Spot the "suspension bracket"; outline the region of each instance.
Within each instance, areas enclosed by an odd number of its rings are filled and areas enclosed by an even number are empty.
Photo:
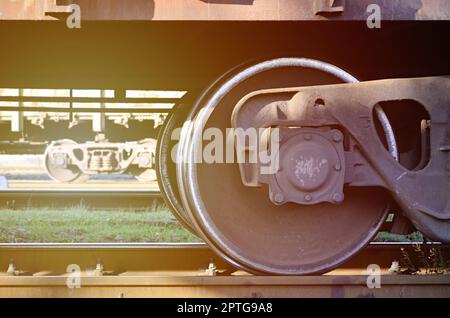
[[[345,84],[264,90],[250,93],[238,102],[233,112],[232,121],[233,128],[257,128],[280,127],[284,128],[295,127],[301,130],[305,127],[317,129],[322,128],[338,128],[345,133],[345,186],[374,187],[382,187],[389,191],[392,197],[417,228],[430,238],[450,243],[450,176],[448,172],[448,154],[447,149],[450,132],[449,126],[450,106],[450,77],[428,77],[426,78],[394,79]],[[429,115],[430,121],[430,158],[425,167],[419,170],[409,170],[402,165],[390,154],[377,134],[373,109],[382,102],[412,100],[422,105]],[[280,162],[282,167],[285,154],[295,154],[297,149],[305,147],[304,153],[314,153],[324,145],[306,143],[300,138],[294,138],[295,142],[280,144]],[[256,173],[260,164],[240,163],[241,175],[246,186],[259,186],[263,183],[270,183],[272,192],[274,182],[267,182]],[[325,201],[341,183],[337,181],[331,183],[335,187],[327,187],[318,202]],[[288,175],[294,173],[296,168],[277,173],[271,178],[278,181],[281,174],[286,173],[286,181],[294,178]],[[306,204],[301,197],[304,193],[297,192],[295,197],[289,197],[289,201]],[[287,202],[285,200],[276,200],[275,195],[269,194],[273,201]],[[295,150],[283,149],[287,147]]]

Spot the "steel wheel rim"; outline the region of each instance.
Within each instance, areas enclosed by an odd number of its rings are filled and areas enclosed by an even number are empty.
[[[169,169],[167,160],[167,152],[172,150],[171,149],[168,143],[172,132],[172,126],[175,113],[179,113],[180,104],[177,104],[166,119],[164,124],[160,131],[156,149],[157,156],[156,157],[156,170],[158,186],[161,191],[163,199],[166,204],[180,223],[193,234],[197,235],[194,226],[188,217],[186,212],[182,204],[176,178],[172,180],[169,174]],[[173,169],[176,169],[175,162]]]

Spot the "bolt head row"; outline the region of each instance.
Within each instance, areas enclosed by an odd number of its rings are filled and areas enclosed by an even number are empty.
[[[339,203],[343,202],[344,198],[344,195],[341,193],[335,193],[332,195],[332,199],[335,203]],[[276,193],[274,196],[274,201],[277,203],[283,203],[285,199],[282,193]],[[308,194],[307,194],[304,196],[304,200],[307,202],[311,202],[312,200],[312,195]]]

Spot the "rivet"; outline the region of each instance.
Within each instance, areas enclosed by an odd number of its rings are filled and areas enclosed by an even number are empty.
[[[308,202],[312,200],[312,199],[311,195],[307,194],[306,196],[305,194],[305,201],[309,201]]]
[[[340,142],[342,139],[342,134],[341,132],[336,130],[335,132],[334,130],[333,136],[333,140],[336,142]]]
[[[279,193],[277,193],[277,195],[276,193],[274,197],[275,201],[275,202],[280,203],[282,203],[284,201],[284,197],[283,194]]]
[[[333,196],[333,201],[337,202],[338,203],[343,201],[343,195],[339,193],[335,193]]]
[[[305,134],[304,137],[305,140],[311,140],[311,138],[312,138],[310,134]]]

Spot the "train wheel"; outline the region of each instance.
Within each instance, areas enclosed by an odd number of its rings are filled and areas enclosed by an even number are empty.
[[[62,139],[64,140],[59,140],[52,143],[47,147],[44,157],[45,163],[45,168],[48,175],[54,180],[58,182],[82,182],[87,180],[88,176],[84,174],[79,168],[73,165],[68,165],[63,161],[65,160],[64,156],[55,154],[55,148],[63,148],[66,146],[70,146],[77,145],[77,143],[71,140],[67,139]]]
[[[182,199],[179,190],[179,183],[177,179],[176,166],[177,161],[181,161],[181,157],[177,147],[180,140],[181,128],[186,129],[187,125],[185,125],[187,117],[192,110],[195,100],[192,99],[192,93],[183,98],[182,102],[174,106],[171,112],[166,119],[163,126],[159,132],[156,150],[156,171],[159,188],[160,189],[164,200],[180,223],[193,234],[198,235],[191,220],[189,215],[183,206]],[[208,98],[210,94],[224,83],[228,76],[240,69],[247,63],[243,63],[230,70],[218,78],[200,94],[197,103]]]
[[[219,128],[225,137],[225,129],[230,127],[230,120],[234,107],[241,98],[251,92],[262,89],[318,85],[356,81],[352,76],[338,68],[318,61],[294,58],[286,58],[259,63],[233,75],[206,100],[202,100],[197,103],[187,120],[190,124],[182,133],[179,152],[185,160],[177,164],[177,175],[184,206],[199,235],[219,254],[236,266],[255,273],[298,275],[325,272],[339,265],[363,248],[377,232],[384,220],[388,209],[388,198],[383,190],[376,188],[344,188],[345,200],[339,205],[324,203],[313,205],[304,205],[289,203],[277,206],[270,201],[267,187],[253,188],[245,187],[242,183],[238,165],[229,163],[195,163],[195,158],[204,129],[212,127]]]
[[[172,151],[178,142],[176,129],[180,129],[191,108],[192,104],[184,102],[183,103],[175,105],[162,127],[159,134],[156,150],[156,172],[159,188],[166,204],[180,223],[193,234],[196,234],[192,224],[182,204],[178,188],[176,177],[176,162],[175,158],[172,158]]]

